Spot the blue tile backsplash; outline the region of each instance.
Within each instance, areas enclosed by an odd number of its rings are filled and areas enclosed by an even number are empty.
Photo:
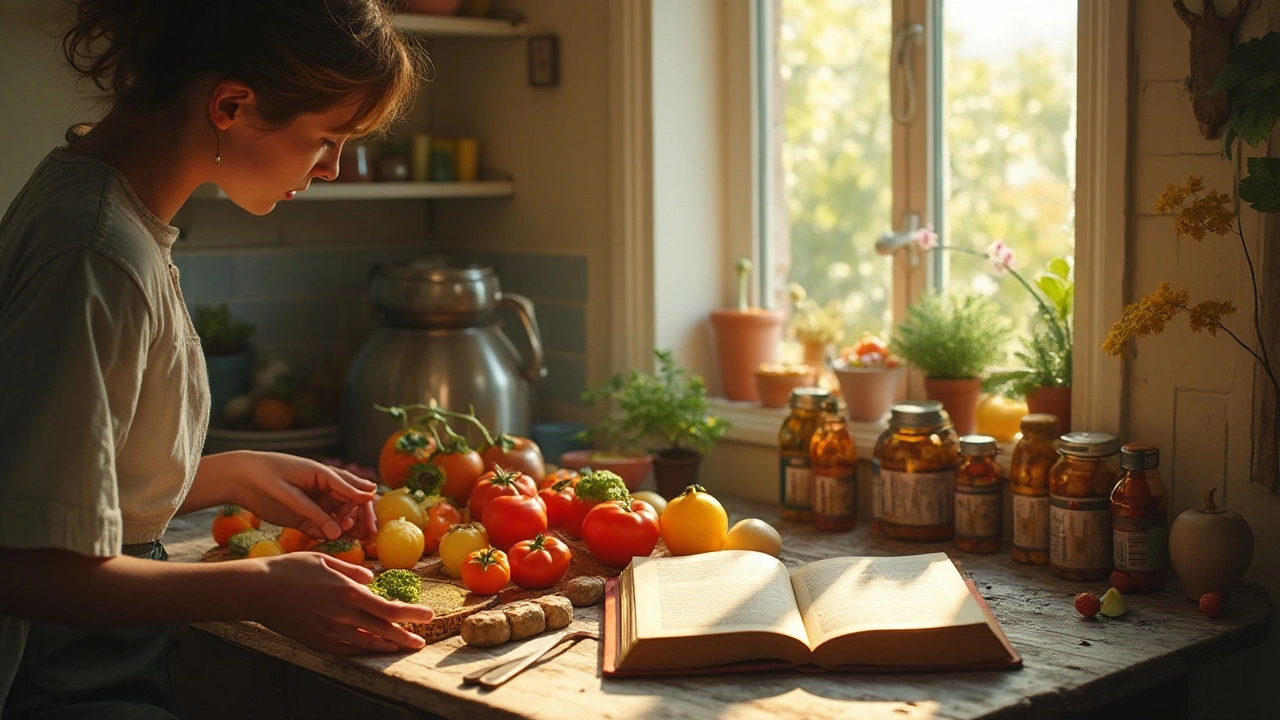
[[[279,352],[300,374],[320,370],[342,376],[351,359],[381,321],[368,300],[368,275],[377,264],[424,253],[420,248],[388,248],[352,249],[348,246],[334,249],[269,250],[251,249],[212,253],[175,254],[184,295],[192,313],[196,306],[226,303],[234,315],[256,325],[255,345]],[[458,260],[493,266],[503,290],[524,295],[534,303],[544,346],[547,377],[533,389],[538,405],[545,402],[578,403],[585,384],[587,335],[586,289],[587,267],[586,257],[485,251],[449,254]],[[513,338],[520,334],[510,327],[507,334]]]

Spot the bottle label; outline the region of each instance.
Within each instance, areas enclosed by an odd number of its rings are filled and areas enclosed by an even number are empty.
[[[1002,518],[1003,495],[999,484],[982,486],[970,486],[956,485],[955,490],[955,536],[964,539],[987,539],[1001,536],[1003,531]]]
[[[785,454],[780,459],[780,494],[782,506],[787,509],[801,511],[809,511],[812,506],[812,479],[808,454],[789,457]]]
[[[853,473],[834,475],[815,472],[812,474],[813,490],[813,512],[815,516],[846,519],[856,515],[856,490],[855,477]]]
[[[882,481],[882,519],[887,522],[910,526],[932,526],[952,523],[953,505],[954,468],[941,472],[919,473],[909,473],[882,469],[880,474]]]
[[[1156,571],[1164,569],[1168,566],[1168,535],[1166,526],[1156,518],[1112,518],[1113,565],[1115,569],[1125,571]]]
[[[1047,551],[1050,545],[1049,538],[1049,495],[1032,496],[1013,493],[1013,545],[1019,549],[1031,551]]]
[[[1050,500],[1049,532],[1050,538],[1050,563],[1063,568],[1081,570],[1110,569],[1112,560],[1110,514],[1110,502],[1108,498],[1080,498],[1051,495]]]
[[[884,518],[883,501],[883,480],[881,472],[881,464],[878,458],[872,459],[872,501],[871,514],[873,519],[880,520]]]

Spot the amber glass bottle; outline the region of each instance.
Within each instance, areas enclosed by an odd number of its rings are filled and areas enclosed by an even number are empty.
[[[957,436],[940,403],[935,401],[913,401],[896,404],[892,407],[889,427],[878,438],[875,450],[874,516],[880,518],[880,526],[885,536],[898,540],[933,541],[950,539],[954,535],[953,498],[955,471],[959,464]]]
[[[810,456],[813,490],[812,522],[817,529],[827,531],[851,531],[856,525],[856,468],[858,457],[855,443],[847,425],[843,407],[837,398],[823,401],[821,423],[811,439]]]
[[[820,422],[821,412],[821,403],[829,397],[829,392],[820,388],[812,387],[793,389],[790,399],[791,412],[782,425],[779,434],[780,455],[779,468],[780,498],[780,514],[785,519],[809,522],[812,516],[812,481],[810,465],[810,442]]]
[[[1002,518],[1003,496],[1000,481],[1000,469],[995,460],[999,448],[994,437],[982,435],[960,436],[961,466],[956,470],[954,504],[955,532],[954,543],[958,549],[973,553],[994,553],[1000,550],[1003,528]]]
[[[1099,580],[1109,578],[1112,568],[1110,495],[1119,477],[1118,453],[1120,445],[1116,437],[1107,433],[1073,432],[1061,436],[1058,451],[1060,456],[1050,471],[1050,542],[1049,567],[1056,576],[1073,580]]]
[[[1168,500],[1166,491],[1158,472],[1159,452],[1157,446],[1141,443],[1129,443],[1122,447],[1120,453],[1121,478],[1111,493],[1110,500],[1112,530],[1113,568],[1127,576],[1129,592],[1138,593],[1152,592],[1163,589],[1167,582],[1168,552],[1168,535],[1167,524]]]
[[[1023,417],[1021,424],[1022,437],[1015,446],[1010,463],[1010,485],[1013,513],[1013,534],[1012,559],[1021,563],[1045,565],[1049,560],[1049,473],[1058,458],[1057,445],[1059,419],[1052,414],[1030,414]]]

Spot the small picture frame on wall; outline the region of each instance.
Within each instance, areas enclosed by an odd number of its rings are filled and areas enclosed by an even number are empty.
[[[541,34],[528,37],[528,80],[530,85],[534,87],[554,87],[559,85],[560,77],[558,35],[552,34]]]

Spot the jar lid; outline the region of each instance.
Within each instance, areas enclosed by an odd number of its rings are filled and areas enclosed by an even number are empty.
[[[842,399],[838,396],[830,396],[821,401],[821,410],[825,413],[836,415],[843,416],[845,411],[845,407]]]
[[[910,401],[897,403],[892,406],[890,423],[895,426],[906,428],[928,428],[943,424],[944,416],[941,402],[926,400],[924,401]]]
[[[998,446],[995,438],[987,435],[966,435],[959,438],[960,449],[963,454],[977,456],[993,456],[998,454]]]
[[[1055,434],[1059,432],[1059,418],[1055,415],[1044,413],[1032,413],[1024,416],[1021,421],[1020,428],[1024,433],[1032,433]]]
[[[827,399],[830,395],[828,391],[819,387],[801,387],[792,390],[790,398],[790,407],[794,409],[817,410],[821,408],[822,401]]]
[[[1148,470],[1157,468],[1159,464],[1159,450],[1157,446],[1147,443],[1127,443],[1120,449],[1120,464],[1122,468],[1138,470]]]
[[[1120,448],[1120,442],[1117,437],[1108,433],[1092,432],[1072,432],[1060,436],[1059,453],[1066,455],[1085,457],[1102,457],[1116,454]]]

